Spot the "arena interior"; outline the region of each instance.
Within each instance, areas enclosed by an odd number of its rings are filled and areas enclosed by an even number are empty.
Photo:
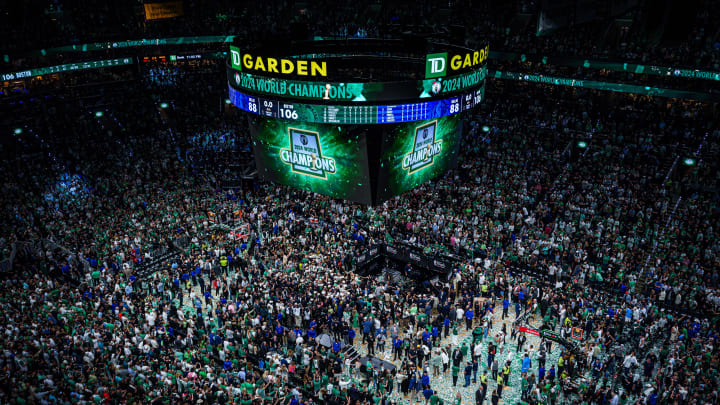
[[[489,404],[708,405],[720,403],[720,9],[713,0],[264,0],[30,0],[0,3],[0,173],[0,285],[0,404],[330,404]]]

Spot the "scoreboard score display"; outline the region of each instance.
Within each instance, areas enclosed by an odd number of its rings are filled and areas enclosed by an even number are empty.
[[[385,105],[347,105],[313,104],[302,102],[293,102],[276,98],[267,98],[241,93],[230,87],[229,92],[229,98],[233,105],[247,112],[267,117],[306,122],[340,124],[386,124],[408,122],[442,117],[470,110],[482,102],[484,95],[484,87],[451,98],[432,101]]]
[[[234,106],[248,113],[258,173],[263,179],[337,198],[375,205],[407,191],[441,175],[456,164],[462,129],[461,113],[471,110],[484,100],[487,48],[476,50],[428,42],[409,44],[402,40],[348,40],[292,43],[286,47],[270,46],[244,51],[232,45],[227,67],[229,99]],[[358,76],[373,77],[377,80],[359,80]]]

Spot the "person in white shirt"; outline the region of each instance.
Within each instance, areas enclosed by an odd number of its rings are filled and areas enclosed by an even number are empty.
[[[476,358],[481,358],[482,354],[482,342],[480,341],[478,341],[473,348],[473,360]]]
[[[634,352],[632,352],[632,353],[625,357],[624,361],[623,362],[623,367],[627,370],[628,370],[632,367],[637,367],[639,364],[634,354]]]
[[[444,348],[442,349],[441,350],[440,355],[442,359],[443,367],[443,374],[445,374],[449,368],[449,363],[450,359],[448,354]]]

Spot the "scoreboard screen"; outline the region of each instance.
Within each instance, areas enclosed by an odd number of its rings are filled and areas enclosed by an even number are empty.
[[[463,111],[469,110],[481,103],[484,97],[484,86],[472,91],[451,98],[422,102],[386,105],[336,105],[312,104],[284,101],[273,98],[265,98],[239,92],[230,86],[229,94],[232,104],[244,111],[262,116],[292,121],[331,124],[387,124],[409,122],[431,119],[457,114]]]
[[[231,45],[226,69],[230,104],[248,113],[257,171],[262,179],[340,199],[375,205],[438,177],[457,164],[462,125],[461,114],[471,110],[484,101],[488,47],[474,49],[433,41],[369,39],[361,40],[267,42],[249,50]]]
[[[366,137],[351,127],[294,122],[266,117],[251,117],[251,134],[257,168],[261,177],[267,180],[337,198],[368,204],[372,204],[372,196],[367,158]],[[262,107],[263,111],[279,109],[277,105]]]
[[[456,164],[461,137],[462,121],[458,115],[453,115],[435,119],[397,125],[391,128],[383,134],[376,200],[383,201],[405,192],[443,174],[449,169],[454,168]]]
[[[295,122],[260,116],[250,116],[251,132],[257,169],[263,179],[337,198],[368,204],[376,204],[403,193],[441,175],[456,165],[461,135],[462,119],[457,115],[415,122],[375,126],[344,126]]]

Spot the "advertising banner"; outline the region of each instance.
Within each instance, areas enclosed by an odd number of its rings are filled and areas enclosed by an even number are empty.
[[[172,18],[184,15],[183,0],[176,0],[178,1],[173,1],[154,3],[144,3],[145,18],[147,21]]]

